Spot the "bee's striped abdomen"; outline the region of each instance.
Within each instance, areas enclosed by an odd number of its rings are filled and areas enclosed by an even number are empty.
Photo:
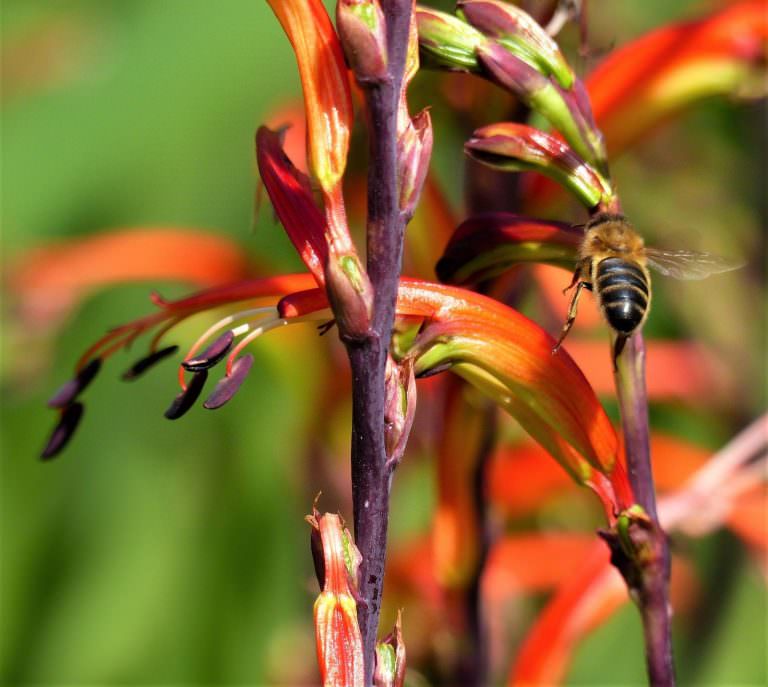
[[[649,287],[646,275],[638,264],[618,258],[610,257],[599,262],[596,269],[594,288],[598,295],[601,309],[610,326],[620,333],[628,335],[641,325],[647,312],[649,299]]]

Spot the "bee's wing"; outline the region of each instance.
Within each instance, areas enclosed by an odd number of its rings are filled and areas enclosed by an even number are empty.
[[[649,266],[664,275],[683,280],[699,280],[714,274],[730,271],[742,267],[745,262],[730,259],[704,252],[685,250],[662,250],[651,248],[646,248],[645,253]]]

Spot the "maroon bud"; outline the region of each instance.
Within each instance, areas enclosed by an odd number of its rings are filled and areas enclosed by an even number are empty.
[[[136,379],[156,364],[173,354],[177,352],[179,347],[177,345],[173,345],[153,352],[136,362],[122,375],[122,379],[128,381]]]
[[[208,373],[206,369],[195,372],[186,389],[176,396],[169,408],[165,411],[164,416],[168,419],[173,420],[178,419],[184,415],[193,405],[199,396],[207,379]]]
[[[242,384],[247,376],[254,362],[254,357],[250,354],[246,354],[235,361],[232,367],[231,373],[220,380],[217,384],[213,392],[204,403],[203,407],[207,409],[216,409],[222,406],[231,400]]]
[[[94,358],[85,365],[77,374],[74,378],[68,381],[60,387],[58,391],[50,398],[47,404],[49,408],[64,408],[70,405],[79,394],[89,385],[100,369],[102,362],[101,358]]]
[[[209,369],[221,361],[230,349],[234,338],[234,334],[230,329],[218,338],[200,354],[195,357],[182,362],[182,366],[187,370],[193,372]]]
[[[84,407],[82,403],[75,402],[63,409],[60,418],[40,456],[41,460],[49,460],[59,454],[69,442],[83,415]]]

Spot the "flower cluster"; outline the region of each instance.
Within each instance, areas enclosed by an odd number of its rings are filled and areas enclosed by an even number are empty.
[[[632,482],[634,447],[625,422],[623,438],[616,430],[580,364],[542,326],[493,296],[500,277],[520,263],[543,263],[573,270],[583,233],[580,224],[524,215],[520,212],[478,212],[442,233],[450,240],[427,250],[440,281],[397,275],[392,334],[385,332],[383,433],[389,478],[404,454],[416,410],[416,380],[424,380],[422,404],[435,401],[427,379],[449,370],[464,382],[445,384],[444,435],[438,453],[438,501],[429,564],[441,588],[467,591],[484,575],[488,595],[509,596],[502,579],[522,559],[511,536],[481,552],[482,513],[473,505],[469,482],[488,460],[489,501],[502,512],[525,511],[525,490],[535,491],[533,475],[551,474],[540,465],[560,465],[532,499],[563,489],[562,474],[595,492],[602,506],[613,560],[642,607],[663,570],[667,546],[657,518]],[[171,301],[153,293],[154,312],[110,331],[83,354],[72,377],[47,402],[59,417],[41,456],[51,460],[66,447],[84,414],[83,395],[108,360],[143,336],[149,337],[146,353],[124,371],[123,380],[135,380],[180,350],[169,341],[179,325],[199,313],[216,312],[219,316],[184,353],[178,367],[179,389],[164,415],[179,420],[197,403],[215,369],[223,371],[201,405],[215,410],[230,402],[247,378],[255,360],[247,350],[263,333],[292,324],[313,323],[323,335],[334,327],[350,349],[374,337],[378,313],[371,244],[364,260],[355,244],[346,208],[344,184],[355,116],[353,78],[362,93],[388,83],[393,56],[387,13],[379,0],[339,0],[335,28],[320,0],[269,0],[294,49],[303,90],[307,156],[306,171],[286,153],[286,131],[260,127],[256,134],[256,157],[261,179],[277,216],[305,266],[306,273],[257,278],[249,275]],[[540,173],[572,193],[590,214],[618,210],[621,205],[606,160],[683,105],[705,94],[731,91],[752,77],[768,34],[753,2],[737,3],[696,24],[664,29],[616,52],[585,82],[578,77],[553,38],[527,13],[504,0],[459,0],[456,15],[416,6],[410,20],[394,112],[392,156],[399,218],[405,225],[420,206],[445,206],[427,174],[434,140],[429,111],[410,116],[406,92],[419,66],[472,73],[499,87],[550,124],[547,132],[522,121],[493,123],[474,130],[464,146],[467,156],[495,170]],[[315,604],[317,651],[323,685],[404,684],[405,642],[400,615],[390,636],[377,644],[371,666],[361,614],[371,612],[371,599],[361,596],[360,553],[339,516],[315,511],[308,517],[321,592]],[[574,574],[551,580],[558,593],[525,642],[509,684],[539,684],[560,679],[575,641],[627,595],[608,562],[608,547],[582,541],[571,547],[583,561]],[[507,459],[483,446],[483,411],[467,401],[465,382],[512,417],[534,442]],[[688,487],[671,494],[660,506],[661,525],[683,528],[695,521],[698,489]],[[529,179],[525,207],[540,207],[553,197],[553,187]],[[694,86],[681,82],[681,73],[716,63],[731,75],[714,83],[702,69]],[[682,33],[687,36],[685,48],[659,63],[651,58]],[[736,494],[750,493],[757,482],[751,474]],[[412,585],[418,565],[400,574]],[[743,459],[726,473],[744,475]],[[645,401],[635,385],[633,400]]]

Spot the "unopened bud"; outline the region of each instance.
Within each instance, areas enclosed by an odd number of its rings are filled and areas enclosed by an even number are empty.
[[[379,82],[387,76],[387,58],[385,20],[378,0],[339,0],[337,7],[337,27],[346,58],[358,82],[362,85]]]
[[[415,414],[416,402],[416,386],[412,359],[408,358],[398,364],[390,357],[387,361],[385,376],[385,442],[388,461],[395,466],[401,459],[405,449]]]
[[[400,209],[409,219],[412,215],[418,202],[429,167],[433,142],[433,134],[431,120],[428,110],[424,110],[412,118],[398,138],[398,161],[399,177]]]
[[[546,118],[584,159],[590,160],[596,156],[584,133],[584,125],[580,126],[581,114],[577,111],[572,110],[557,87],[548,79],[526,62],[512,54],[498,42],[491,40],[478,49],[478,58],[491,78],[523,101],[526,105]]]
[[[472,138],[465,144],[465,151],[472,157],[489,166],[506,171],[536,171],[551,177],[574,193],[588,209],[611,197],[610,187],[595,170],[576,154],[566,143],[555,137],[528,126],[515,123],[501,123],[484,127],[475,131]]]
[[[317,655],[323,684],[329,686],[362,687],[364,683],[364,670],[362,641],[357,619],[357,611],[354,588],[357,571],[361,558],[339,516],[334,514],[321,514],[315,510],[306,519],[313,528],[313,555],[319,555],[318,543],[322,553],[322,590],[314,605]]]
[[[330,255],[325,273],[327,293],[341,336],[353,340],[365,339],[369,331],[372,313],[373,291],[370,281],[356,254],[338,255]]]
[[[374,676],[374,687],[403,687],[405,679],[406,661],[406,651],[402,636],[402,612],[398,611],[396,623],[391,633],[381,642],[376,645],[376,662]]]
[[[485,42],[485,36],[465,22],[449,14],[428,8],[417,7],[415,11],[421,55],[425,65],[460,71],[479,71],[479,65],[476,54],[477,48]]]
[[[569,89],[574,81],[574,74],[556,43],[536,21],[522,9],[510,3],[499,0],[459,0],[458,8],[469,23],[486,35],[495,39],[508,50],[534,67],[544,75],[553,76],[563,88]]]

